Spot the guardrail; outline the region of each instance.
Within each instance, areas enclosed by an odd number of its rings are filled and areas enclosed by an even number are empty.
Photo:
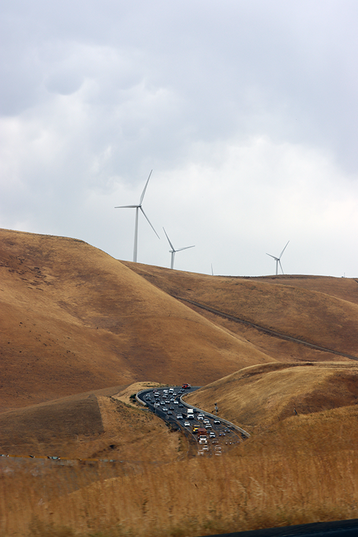
[[[183,400],[183,397],[189,394],[185,394],[179,397],[182,404],[188,408],[193,408],[191,409],[195,410],[200,413],[200,412],[204,412],[208,415],[215,419],[220,419],[220,421],[240,432],[240,433],[248,438],[250,438],[250,434],[246,431],[245,430],[229,421],[203,410],[188,404]]]
[[[148,389],[149,388],[141,390],[138,392],[137,392],[135,396],[136,400],[136,401],[145,406],[148,406],[147,403],[146,403],[139,398],[138,396],[143,393],[150,391],[152,391],[152,388]]]

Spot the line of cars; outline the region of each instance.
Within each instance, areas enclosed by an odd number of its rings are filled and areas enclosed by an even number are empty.
[[[149,407],[151,406],[155,409],[157,409],[164,413],[169,417],[176,416],[174,417],[178,420],[184,419],[183,413],[184,405],[180,402],[180,397],[185,390],[185,388],[164,388],[153,390],[145,394],[144,400]]]
[[[188,407],[181,402],[180,398],[185,392],[192,391],[198,388],[192,388],[186,384],[181,387],[160,388],[146,392],[142,397],[150,409],[158,414],[162,418],[171,423],[175,423],[184,428],[193,435],[197,442],[199,455],[221,455],[222,449],[226,449],[230,446],[241,442],[242,440],[239,434],[234,428],[228,427],[217,418],[214,418],[204,412]]]

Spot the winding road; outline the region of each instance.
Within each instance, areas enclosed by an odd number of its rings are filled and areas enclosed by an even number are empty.
[[[188,439],[190,443],[194,448],[194,452],[200,456],[219,456],[232,447],[240,443],[251,435],[247,432],[231,423],[207,412],[187,404],[183,399],[183,395],[187,395],[200,387],[192,387],[185,389],[179,386],[172,387],[160,388],[143,390],[137,394],[137,400],[148,408],[152,412],[162,419],[173,428],[182,431]]]

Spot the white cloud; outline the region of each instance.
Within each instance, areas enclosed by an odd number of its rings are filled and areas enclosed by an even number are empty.
[[[352,245],[357,229],[357,74],[357,3],[348,0],[287,2],[280,0],[224,1],[219,4],[196,0],[143,2],[80,0],[50,4],[41,0],[31,1],[14,0],[2,3],[2,52],[3,92],[0,128],[2,139],[0,225],[82,238],[116,256],[128,259],[132,257],[134,214],[113,209],[115,205],[137,202],[150,169],[155,168],[145,199],[146,212],[159,232],[164,224],[176,248],[195,242],[196,248],[177,254],[176,267],[210,273],[211,262],[216,272],[253,275],[272,272],[275,266],[265,252],[279,253],[289,239],[282,263],[286,271],[354,276],[358,260]],[[159,242],[144,219],[140,222],[139,261],[169,265],[169,253],[165,237]]]

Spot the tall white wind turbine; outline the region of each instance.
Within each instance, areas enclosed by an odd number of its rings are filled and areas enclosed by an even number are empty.
[[[139,205],[117,206],[114,208],[132,208],[136,209],[135,222],[134,244],[133,257],[133,261],[137,263],[137,258],[138,236],[138,224],[139,210],[141,211],[158,238],[160,238],[158,234],[149,220],[142,207],[143,200],[145,195],[148,184],[153,170],[151,170],[140,198]]]
[[[174,265],[174,261],[175,253],[183,250],[195,247],[195,245],[181,248],[176,250],[170,240],[164,228],[163,226],[163,228],[164,232],[166,236],[170,246],[172,249],[170,250],[171,256],[171,269],[173,269]]]
[[[278,275],[278,267],[280,266],[282,273],[283,274],[284,274],[281,262],[281,258],[286,248],[290,241],[288,241],[281,253],[279,257],[277,257],[267,253],[267,255],[268,255],[274,259],[275,259],[276,263],[276,275]]]

